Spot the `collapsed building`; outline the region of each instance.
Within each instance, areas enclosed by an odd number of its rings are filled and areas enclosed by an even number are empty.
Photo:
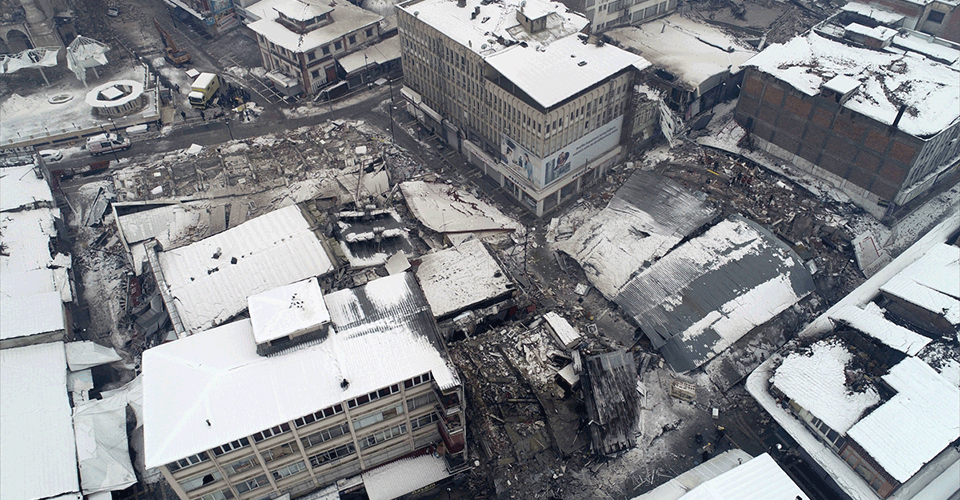
[[[955,244],[956,221],[945,221],[954,243],[944,243],[942,239],[924,238],[890,265],[900,272],[880,274],[822,315],[825,331],[819,327],[787,345],[783,351],[763,363],[748,379],[747,390],[799,446],[797,453],[823,474],[834,489],[854,499],[931,497],[948,498],[959,491],[960,454],[955,445],[960,436],[960,354],[956,348],[957,306],[960,294],[955,277],[960,270],[960,249]],[[946,337],[929,328],[930,314],[940,315],[955,327]],[[904,307],[903,299],[890,299],[890,294],[909,298],[910,307]]]

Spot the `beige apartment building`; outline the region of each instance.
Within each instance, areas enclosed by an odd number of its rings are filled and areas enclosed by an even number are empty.
[[[491,3],[480,0],[410,0],[397,6],[405,84],[402,94],[409,110],[428,130],[438,134],[528,209],[541,216],[597,179],[621,157],[628,134],[632,100],[630,96],[636,73],[650,65],[642,57],[603,43],[584,33],[589,21],[556,2],[532,0]]]
[[[250,317],[152,349],[144,353],[145,460],[148,467],[157,467],[182,500],[262,499],[290,493],[292,498],[321,489],[351,491],[381,487],[366,479],[370,471],[393,466],[395,474],[407,474],[403,466],[432,471],[431,481],[440,480],[464,468],[466,453],[462,387],[437,333],[430,309],[413,275],[406,273],[375,280],[364,286],[322,295],[315,277],[249,298]]]
[[[264,68],[268,70],[267,76],[282,93],[292,96],[303,93],[313,93],[325,85],[338,81],[337,59],[380,40],[380,23],[384,17],[346,2],[321,2],[317,0],[262,0],[244,9],[247,19],[252,21],[247,25],[256,35]]]

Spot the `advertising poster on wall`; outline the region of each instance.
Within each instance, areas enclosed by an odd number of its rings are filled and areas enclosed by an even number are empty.
[[[526,149],[504,134],[501,139],[501,152],[510,166],[516,174],[528,180],[537,188],[543,187],[543,172],[541,159]]]
[[[501,152],[515,174],[530,181],[536,189],[540,189],[583,167],[586,163],[615,147],[619,143],[623,118],[622,114],[597,129],[544,159],[538,157],[503,133],[501,137]]]
[[[623,119],[622,114],[594,131],[569,145],[553,155],[547,157],[545,164],[545,179],[543,185],[547,186],[560,179],[569,173],[582,167],[588,162],[614,147],[619,143]]]

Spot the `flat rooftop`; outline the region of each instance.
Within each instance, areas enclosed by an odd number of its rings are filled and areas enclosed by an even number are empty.
[[[928,137],[938,133],[960,119],[960,71],[944,64],[907,54],[898,54],[859,48],[825,38],[812,32],[806,36],[799,36],[784,44],[773,44],[745,63],[743,67],[753,67],[790,85],[800,92],[810,96],[818,95],[823,84],[839,75],[845,75],[860,81],[860,86],[842,106],[846,108],[874,119],[883,124],[892,125],[902,104],[908,106],[897,127],[907,133],[919,137]]]
[[[458,7],[455,0],[413,0],[396,5],[398,9],[407,12],[462,45],[485,57],[505,49],[508,45],[523,40],[531,45],[535,43],[546,44],[579,32],[590,23],[580,14],[569,12],[562,3],[540,0],[527,0],[524,8],[548,15],[546,30],[531,36],[525,32],[517,19],[516,12],[523,0],[507,0],[485,4],[480,0],[466,0],[465,7]],[[472,19],[474,10],[479,8],[479,14]],[[498,38],[503,39],[507,44],[501,43]]]
[[[323,340],[298,350],[269,357],[258,356],[251,320],[245,319],[153,348],[143,352],[143,395],[145,458],[147,467],[156,467],[306,415],[386,386],[429,372],[442,391],[460,384],[454,368],[445,357],[430,309],[412,273],[402,273],[372,281],[361,287],[336,291],[323,296],[323,304],[329,312],[334,327]],[[236,394],[258,394],[257,411],[250,411],[250,402]],[[310,382],[311,391],[303,391],[303,382]],[[391,360],[387,364],[370,360]]]
[[[737,73],[740,65],[756,55],[756,50],[744,44],[734,37],[711,25],[687,18],[678,13],[636,26],[618,28],[608,31],[608,35],[625,47],[638,51],[650,63],[675,75],[692,90],[697,89],[704,92],[713,86],[710,81],[716,75],[728,72]]]
[[[334,22],[312,30],[303,35],[292,31],[277,21],[279,14],[276,9],[284,4],[272,3],[268,8],[260,8],[255,10],[257,16],[263,16],[260,20],[250,23],[248,27],[271,42],[295,53],[302,53],[311,51],[323,45],[331,43],[350,33],[368,26],[373,26],[384,18],[345,1],[337,4],[330,14]]]
[[[601,46],[591,43],[585,43],[577,36],[569,36],[544,44],[513,45],[486,58],[487,63],[546,109],[630,67],[642,70],[650,66],[649,62],[642,57],[608,44]]]

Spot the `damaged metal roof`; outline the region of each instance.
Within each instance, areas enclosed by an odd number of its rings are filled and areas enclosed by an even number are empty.
[[[814,290],[813,280],[799,256],[789,247],[755,222],[736,216],[732,216],[698,237],[682,245],[627,283],[614,300],[637,324],[676,371],[684,372],[694,369],[714,357],[753,329],[769,320]]]
[[[639,408],[637,388],[637,371],[632,355],[623,349],[611,352],[586,357],[583,377],[585,394],[585,401],[589,422],[588,426],[593,447],[597,453],[607,455],[631,448],[636,445],[636,432],[639,416]]]
[[[606,208],[576,231],[573,237],[561,245],[561,250],[575,258],[582,266],[593,284],[608,298],[615,297],[632,276],[668,252],[684,238],[714,218],[718,211],[676,181],[649,171],[636,171],[617,192]]]

